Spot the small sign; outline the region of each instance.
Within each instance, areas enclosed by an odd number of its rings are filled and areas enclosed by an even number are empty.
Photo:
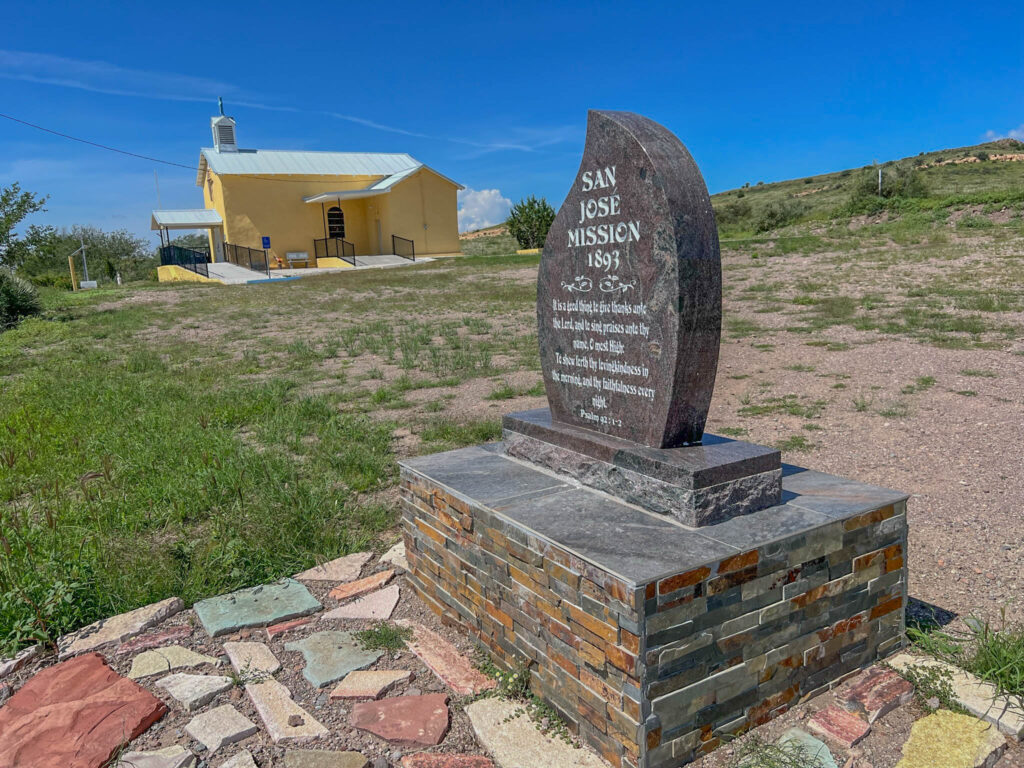
[[[266,250],[271,248],[271,238],[268,236],[262,236],[262,248]]]

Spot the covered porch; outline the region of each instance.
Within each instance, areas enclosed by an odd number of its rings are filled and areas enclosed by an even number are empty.
[[[392,176],[366,188],[341,190],[305,196],[301,199],[306,205],[319,206],[323,237],[313,239],[315,262],[318,266],[358,267],[363,266],[388,266],[416,260],[415,245],[412,240],[392,233],[385,234],[388,213],[387,196],[398,179]],[[357,237],[350,234],[353,230],[361,234]]]
[[[161,266],[174,265],[188,270],[205,277],[210,277],[210,264],[228,263],[241,268],[270,276],[270,260],[266,250],[252,248],[226,242],[224,238],[224,222],[218,210],[205,209],[157,210],[152,212],[151,230],[160,232],[160,254]],[[210,245],[206,248],[191,248],[172,244],[171,232],[177,230],[207,230]]]

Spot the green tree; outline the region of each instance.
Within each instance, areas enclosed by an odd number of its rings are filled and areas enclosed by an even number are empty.
[[[45,209],[46,197],[39,197],[33,193],[26,191],[22,191],[18,183],[14,182],[11,186],[0,188],[0,264],[10,267],[8,260],[15,245],[18,241],[18,236],[15,229],[28,215]]]
[[[119,273],[125,281],[145,279],[157,263],[156,258],[148,241],[125,230],[106,232],[95,227],[78,227],[58,231],[51,227],[29,227],[12,254],[9,264],[21,275],[40,285],[63,285],[68,272],[67,261],[69,255],[76,252],[83,242],[91,279],[108,279],[113,281]],[[76,272],[82,273],[81,254],[75,257]]]
[[[210,243],[208,235],[201,233],[190,233],[177,236],[171,240],[171,244],[194,250],[205,251],[209,251],[210,247]]]
[[[518,242],[521,248],[530,249],[542,247],[555,216],[555,211],[545,198],[538,199],[531,195],[512,206],[507,223],[509,232]]]

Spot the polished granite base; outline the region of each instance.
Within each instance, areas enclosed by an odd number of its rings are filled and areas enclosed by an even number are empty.
[[[507,454],[552,471],[655,513],[668,515],[687,525],[697,527],[712,524],[779,504],[781,498],[781,453],[775,449],[705,433],[702,444],[670,449],[651,448],[599,433],[553,421],[547,408],[510,414],[503,419],[504,446]]]

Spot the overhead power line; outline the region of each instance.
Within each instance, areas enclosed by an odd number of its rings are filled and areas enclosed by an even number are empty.
[[[5,114],[0,113],[0,117],[56,136],[108,151],[148,161],[195,171],[200,170],[196,167],[151,157],[131,152],[95,142],[67,134]]]
[[[69,140],[107,151],[147,161],[197,172],[201,171],[198,167],[157,158],[132,152],[89,140],[74,136],[2,113],[0,113],[0,117],[25,126]],[[277,182],[310,183],[306,180],[281,178],[281,176],[265,176],[244,174],[247,178]]]

